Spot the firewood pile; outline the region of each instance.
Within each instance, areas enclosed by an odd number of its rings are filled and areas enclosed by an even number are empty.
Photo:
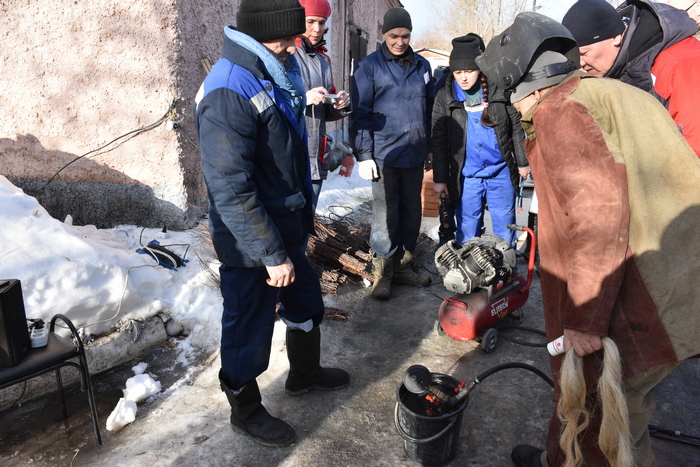
[[[341,221],[333,220],[324,223],[316,219],[315,224],[317,236],[310,236],[307,252],[307,256],[319,274],[322,292],[326,294],[337,295],[339,286],[344,283],[350,278],[373,281],[375,277],[369,272],[371,261],[368,244],[369,234],[369,225],[351,226]]]

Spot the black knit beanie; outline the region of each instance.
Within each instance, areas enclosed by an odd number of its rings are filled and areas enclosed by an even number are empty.
[[[624,32],[625,26],[621,17],[614,7],[604,0],[578,0],[568,11],[563,18],[562,23],[571,33],[575,39],[579,47],[585,46],[608,39],[612,38]]]
[[[390,30],[397,28],[405,28],[412,32],[412,23],[410,15],[403,7],[390,8],[386,13],[385,12],[382,29],[382,34],[384,34]]]
[[[481,54],[479,38],[476,34],[471,34],[455,38],[452,41],[452,52],[450,53],[449,66],[451,71],[470,70],[480,70],[475,60]]]
[[[485,44],[482,38],[482,37],[475,33],[471,32],[466,35],[468,37],[473,37],[477,39],[479,43],[479,48],[482,53],[485,51]]]
[[[241,32],[250,36],[256,40],[262,42],[299,35],[305,32],[305,9],[299,4],[298,0],[242,0],[237,13],[237,29]]]

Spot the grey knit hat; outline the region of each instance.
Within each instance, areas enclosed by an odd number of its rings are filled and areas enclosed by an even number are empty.
[[[537,57],[522,80],[513,91],[510,97],[511,104],[518,102],[534,92],[541,89],[556,85],[563,81],[569,73],[577,69],[579,65],[574,63],[562,54],[554,51],[546,50]]]
[[[384,34],[390,30],[397,28],[405,28],[412,32],[412,23],[410,15],[404,8],[398,7],[391,8],[385,13],[382,28],[382,34]]]
[[[298,0],[242,0],[237,13],[236,22],[239,31],[250,36],[259,42],[263,42],[302,34],[306,31],[305,20],[305,9],[299,4]]]

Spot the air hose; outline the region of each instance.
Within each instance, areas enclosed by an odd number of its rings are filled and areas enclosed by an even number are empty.
[[[536,343],[524,341],[510,337],[500,331],[504,329],[515,329],[535,333],[543,336],[547,336],[545,332],[538,329],[526,327],[516,324],[499,323],[496,328],[499,332],[499,337],[507,340],[514,343],[526,346],[533,347],[546,347],[548,343]]]

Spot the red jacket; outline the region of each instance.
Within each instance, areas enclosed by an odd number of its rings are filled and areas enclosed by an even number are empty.
[[[700,155],[700,41],[691,36],[658,53],[650,72],[655,76],[654,91],[668,102],[668,110],[675,122],[679,125],[686,139],[699,158]]]

